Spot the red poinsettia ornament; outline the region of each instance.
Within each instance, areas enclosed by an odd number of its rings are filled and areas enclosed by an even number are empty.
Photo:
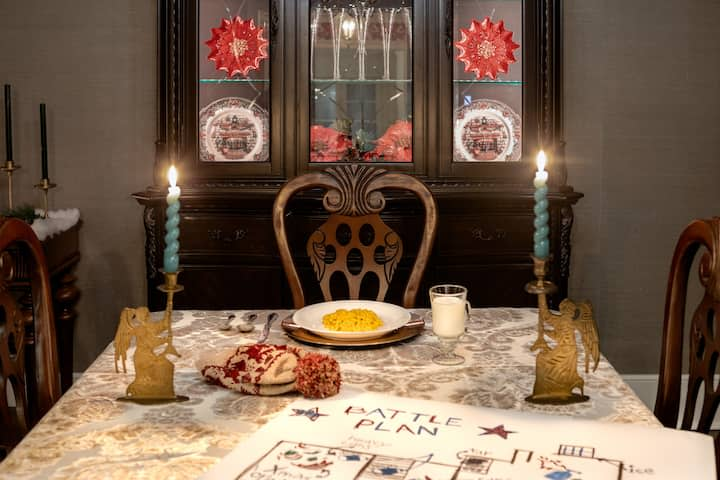
[[[255,26],[253,19],[244,20],[237,15],[233,20],[223,19],[219,28],[212,28],[212,38],[204,43],[212,49],[207,58],[215,62],[216,69],[228,72],[229,78],[239,73],[246,77],[250,70],[259,68],[261,60],[268,57],[267,49],[268,40],[263,37],[263,28]]]
[[[382,161],[401,162],[412,162],[412,125],[410,121],[400,120],[392,124],[381,137],[377,140],[375,149],[365,155],[365,160],[370,160],[377,158]]]
[[[310,140],[311,146],[310,156],[311,162],[335,162],[340,161],[347,156],[349,151],[352,147],[352,142],[346,134],[331,128],[318,125],[312,125],[310,133]]]
[[[520,46],[512,41],[513,32],[505,30],[503,20],[494,25],[488,16],[481,22],[473,18],[469,29],[460,29],[462,39],[454,44],[460,52],[456,59],[465,63],[465,72],[475,72],[476,78],[480,79],[487,76],[494,80],[498,73],[508,73],[508,64],[516,61],[513,51]]]

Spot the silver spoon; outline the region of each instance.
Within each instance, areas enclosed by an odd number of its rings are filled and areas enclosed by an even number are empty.
[[[227,331],[232,329],[232,327],[231,323],[235,318],[236,317],[234,314],[230,314],[223,324],[220,325],[219,329],[222,331]]]
[[[241,323],[236,327],[238,332],[245,333],[250,332],[255,329],[253,322],[257,318],[257,314],[251,313],[244,318],[242,323]]]

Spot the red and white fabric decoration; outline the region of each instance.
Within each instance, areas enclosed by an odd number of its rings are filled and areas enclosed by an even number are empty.
[[[512,41],[513,32],[505,30],[503,20],[494,25],[488,16],[481,22],[473,18],[469,29],[460,29],[462,39],[454,44],[460,51],[456,59],[465,63],[465,72],[474,72],[478,80],[486,76],[494,80],[498,73],[507,73],[509,64],[516,61],[513,51],[520,46]]]
[[[309,353],[299,348],[285,345],[257,344],[238,346],[227,351],[210,353],[198,359],[198,367],[201,373],[208,381],[246,394],[263,395],[277,395],[297,390],[308,398],[323,398],[337,394],[341,383],[340,368],[336,360],[329,356],[315,353]]]
[[[207,58],[215,62],[216,69],[226,71],[230,78],[239,73],[246,77],[251,69],[259,69],[261,60],[268,57],[267,48],[269,41],[262,36],[264,29],[255,26],[253,19],[244,20],[237,15],[233,20],[223,19],[219,28],[212,28],[212,37],[204,43],[209,46],[211,51]]]

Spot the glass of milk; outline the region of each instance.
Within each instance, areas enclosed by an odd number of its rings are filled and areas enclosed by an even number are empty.
[[[429,291],[431,305],[432,327],[434,334],[439,338],[441,353],[432,359],[435,363],[443,365],[457,365],[463,363],[465,359],[454,352],[458,339],[465,331],[465,323],[470,311],[470,305],[467,299],[467,288],[457,285],[445,284],[431,287]]]

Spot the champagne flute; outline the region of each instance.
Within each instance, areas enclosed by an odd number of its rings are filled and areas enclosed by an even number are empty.
[[[445,284],[431,287],[429,291],[432,316],[432,330],[439,340],[441,353],[432,358],[433,362],[442,365],[456,365],[461,364],[466,360],[462,356],[454,352],[458,340],[465,330],[465,323],[470,311],[470,305],[467,299],[467,288],[457,285]]]

